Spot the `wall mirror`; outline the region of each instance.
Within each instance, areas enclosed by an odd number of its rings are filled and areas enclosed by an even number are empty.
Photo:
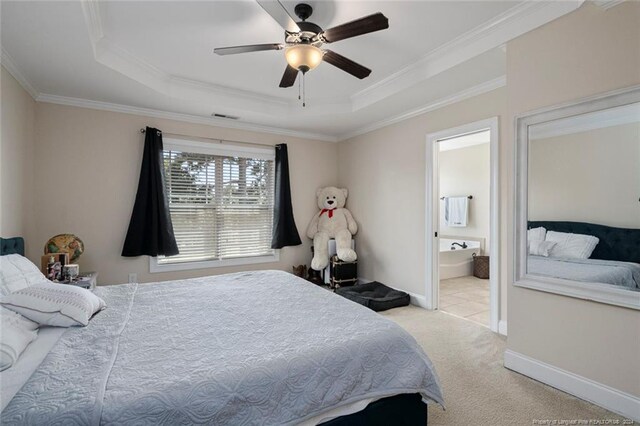
[[[640,310],[640,86],[630,88],[527,114],[516,118],[516,228],[515,285]]]

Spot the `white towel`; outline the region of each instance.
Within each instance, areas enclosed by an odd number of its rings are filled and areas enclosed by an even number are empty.
[[[450,227],[466,227],[468,223],[468,202],[469,200],[467,196],[460,196],[458,197],[445,197],[445,224]]]

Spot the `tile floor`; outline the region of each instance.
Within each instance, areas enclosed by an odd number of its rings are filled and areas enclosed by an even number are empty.
[[[466,276],[442,280],[440,282],[440,310],[447,313],[470,320],[485,326],[489,327],[490,318],[489,291],[489,279],[480,279],[473,276]]]

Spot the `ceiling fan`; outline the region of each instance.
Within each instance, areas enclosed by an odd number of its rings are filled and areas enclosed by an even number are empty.
[[[278,0],[257,0],[261,7],[277,22],[285,29],[285,43],[274,43],[215,48],[214,52],[219,55],[224,55],[273,50],[285,50],[285,57],[288,64],[279,85],[284,88],[293,86],[299,73],[305,74],[316,67],[324,61],[360,79],[366,78],[370,74],[371,70],[329,49],[321,49],[322,45],[389,28],[388,19],[381,13],[377,13],[325,30],[313,23],[305,21],[312,15],[313,9],[309,4],[301,3],[296,5],[294,11],[300,21],[296,22]]]

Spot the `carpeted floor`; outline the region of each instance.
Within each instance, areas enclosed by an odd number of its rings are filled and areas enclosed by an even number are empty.
[[[506,344],[506,339],[475,323],[440,312],[432,312],[412,306],[387,311],[382,314],[400,325],[415,337],[430,357],[440,378],[446,405],[446,412],[436,405],[429,405],[429,425],[453,425],[457,426],[476,425],[533,425],[535,420],[587,420],[624,419],[613,413],[507,369],[503,367],[503,354]],[[555,424],[573,424],[559,422]]]

